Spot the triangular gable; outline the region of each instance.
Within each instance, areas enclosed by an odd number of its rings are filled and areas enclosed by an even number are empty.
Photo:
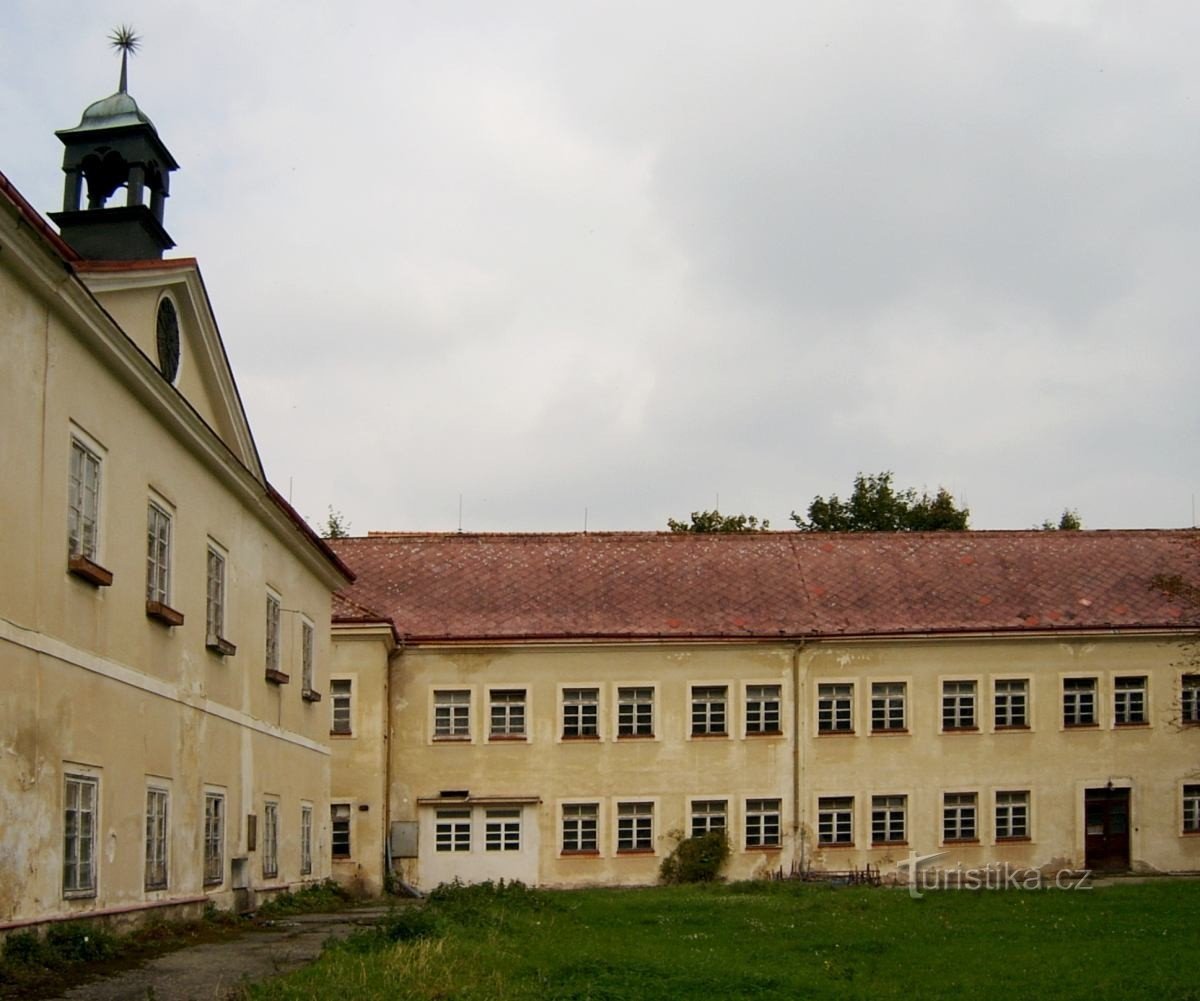
[[[245,467],[265,482],[264,473],[228,359],[196,260],[188,258],[162,261],[80,262],[73,265],[81,280],[143,354],[157,364],[157,321],[160,301],[169,296],[178,315],[181,349],[179,370],[173,386]]]

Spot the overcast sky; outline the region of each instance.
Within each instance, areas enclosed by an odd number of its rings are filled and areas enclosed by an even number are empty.
[[[5,0],[0,47],[0,168],[41,211],[61,208],[61,148],[53,130],[75,125],[85,105],[116,90],[119,62],[105,35],[125,21],[143,36],[128,88],[180,163],[165,216],[179,256],[198,257],[269,477],[313,522],[340,508],[354,529],[455,530],[487,530],[579,530],[637,529],[654,529],[699,507],[758,514],[780,529],[817,494],[848,493],[856,473],[894,469],[898,485],[948,489],[971,509],[972,528],[1024,528],[1077,507],[1087,528],[1192,525],[1200,454],[1200,4],[1053,0],[882,2],[363,2],[120,0]]]

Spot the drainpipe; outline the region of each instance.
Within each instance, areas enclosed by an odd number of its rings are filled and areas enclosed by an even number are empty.
[[[792,731],[793,771],[792,806],[792,828],[794,844],[798,846],[798,862],[802,869],[805,860],[806,846],[801,831],[801,810],[800,805],[806,760],[801,741],[803,712],[807,701],[801,688],[800,656],[806,644],[802,641],[794,645],[792,651],[792,676],[793,698]]]

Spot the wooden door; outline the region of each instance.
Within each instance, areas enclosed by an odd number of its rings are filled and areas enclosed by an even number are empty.
[[[1126,788],[1105,788],[1085,790],[1085,866],[1091,870],[1112,871],[1128,870],[1130,862],[1130,790]]]

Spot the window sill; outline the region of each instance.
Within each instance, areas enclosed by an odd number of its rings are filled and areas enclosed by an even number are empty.
[[[995,732],[1015,732],[1028,731],[1032,728],[1027,724],[996,724],[994,728]]]
[[[948,735],[963,733],[979,733],[979,726],[963,726],[961,727],[942,727],[941,734]]]
[[[1094,730],[1099,729],[1099,722],[1082,723],[1064,722],[1063,726],[1064,730]]]
[[[184,622],[184,614],[158,601],[146,600],[146,616],[170,627],[181,626]]]
[[[690,734],[691,739],[698,739],[700,740],[713,739],[728,740],[730,734],[722,732],[694,732]]]
[[[94,899],[98,896],[96,890],[92,889],[69,891],[63,891],[63,900],[79,900]]]
[[[599,858],[600,854],[599,850],[592,849],[592,850],[583,849],[577,850],[564,850],[560,851],[560,857],[567,858]]]
[[[618,734],[617,739],[621,741],[652,740],[655,739],[655,735],[651,732],[646,734]]]
[[[488,743],[529,743],[529,738],[525,734],[489,734],[488,739]]]
[[[995,839],[996,845],[1018,843],[1031,843],[1032,838],[1026,834],[1022,836],[997,836]]]
[[[834,730],[818,730],[818,737],[845,736],[856,736],[856,731],[852,729],[844,730]]]
[[[322,699],[322,694],[318,691],[311,689],[304,689],[301,693],[301,697],[305,702],[314,703],[319,703]]]
[[[747,739],[762,738],[777,738],[783,736],[783,731],[778,728],[773,730],[763,730],[747,731],[745,735]]]
[[[353,856],[350,854],[331,854],[331,860],[336,861],[347,861],[352,860]]]
[[[588,742],[598,742],[600,738],[599,734],[562,734],[561,740],[569,742],[579,741]]]
[[[1132,721],[1128,722],[1114,721],[1114,729],[1126,729],[1149,728],[1150,724],[1149,721]]]
[[[870,732],[872,736],[907,735],[911,732],[905,727],[898,727],[896,728],[873,728]]]
[[[114,577],[113,573],[82,554],[77,554],[69,557],[68,564],[68,571],[73,575],[96,587],[107,587],[112,585]]]
[[[353,731],[342,731],[330,730],[330,737],[347,738],[353,737]]]
[[[979,838],[975,837],[973,838],[944,838],[942,844],[945,845],[976,845],[980,843]]]
[[[907,847],[909,843],[907,840],[887,841],[876,841],[872,840],[870,847],[876,849],[903,847]]]
[[[283,685],[290,683],[290,675],[277,669],[267,668],[265,671],[265,680],[276,685]]]
[[[209,637],[206,641],[206,649],[223,657],[235,656],[237,648],[236,645],[224,638],[219,637]]]
[[[1200,829],[1196,830],[1187,830],[1180,832],[1180,837],[1189,838],[1200,838]]]
[[[472,738],[468,735],[434,735],[432,739],[435,743],[470,743]]]
[[[746,845],[744,850],[748,852],[764,851],[767,852],[782,852],[782,844],[764,844],[762,845]]]
[[[817,848],[822,850],[831,849],[852,849],[856,847],[854,842],[840,842],[832,843],[818,842]]]
[[[634,849],[618,849],[616,853],[619,856],[653,856],[656,854],[654,848],[636,848]]]

